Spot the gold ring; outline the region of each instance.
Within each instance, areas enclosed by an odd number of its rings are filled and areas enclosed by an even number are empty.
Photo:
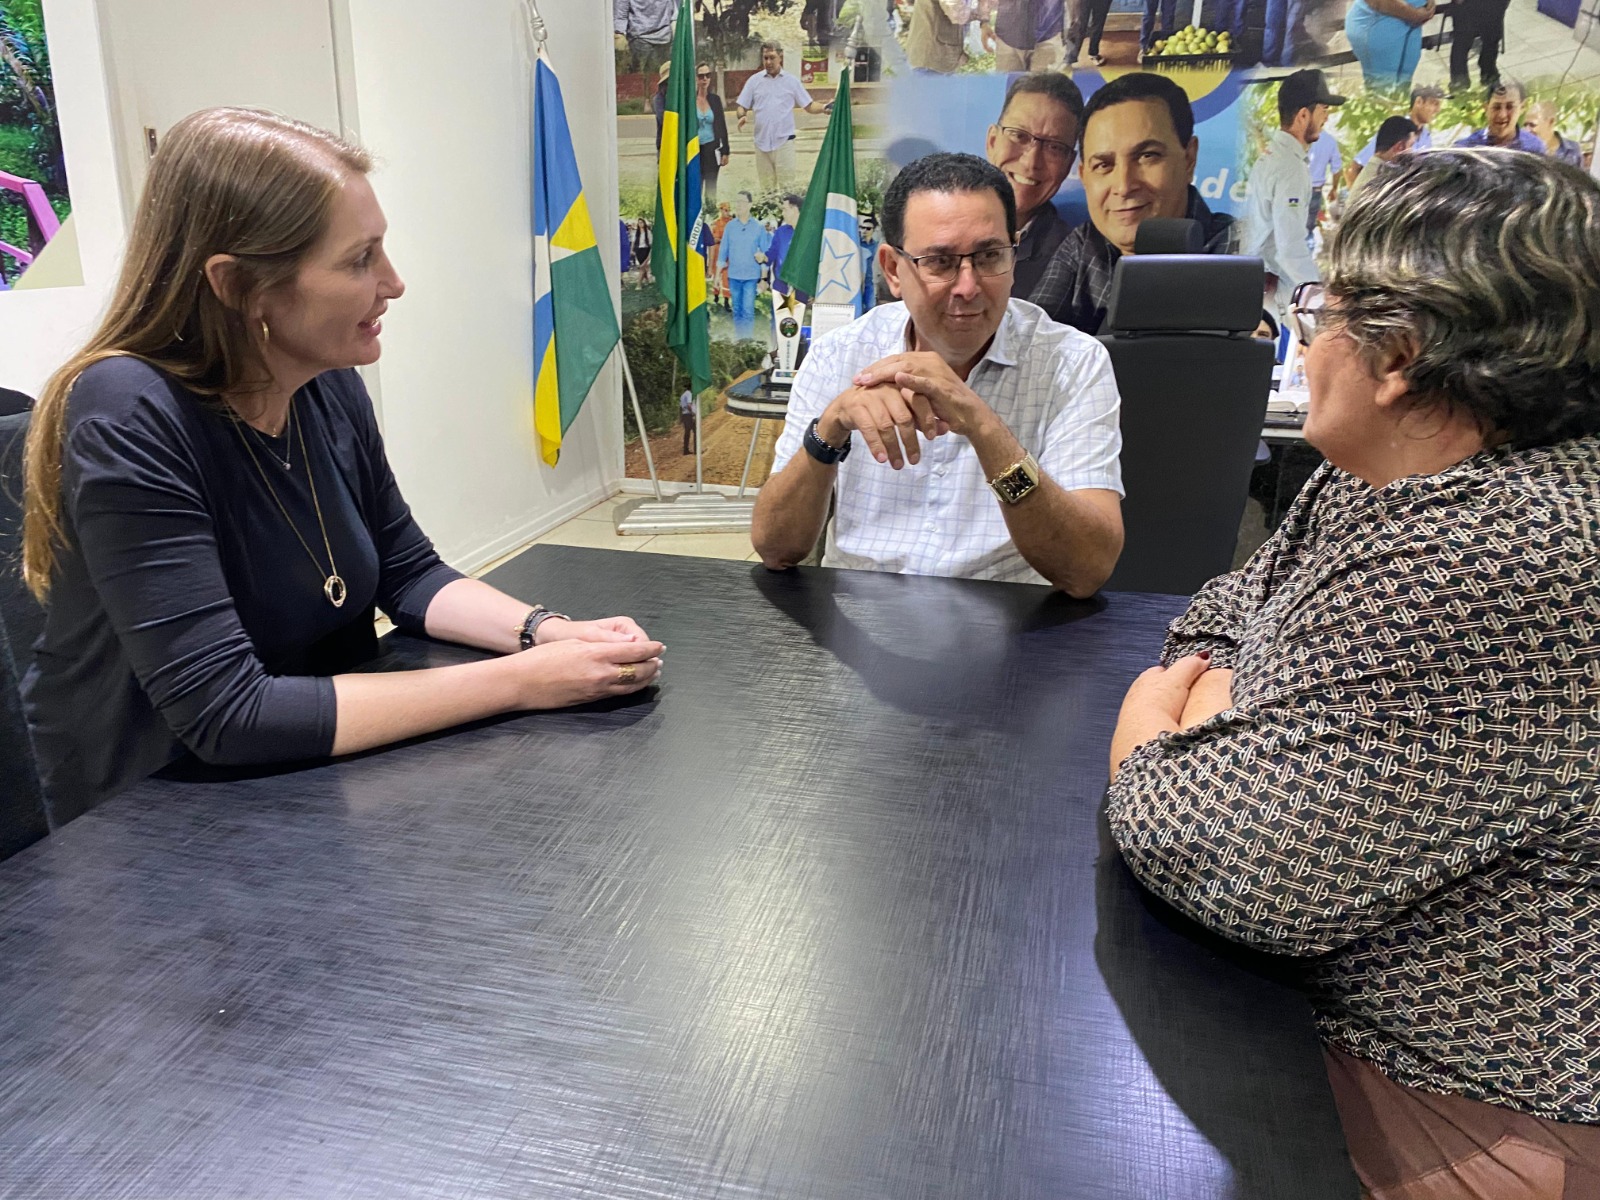
[[[619,665],[618,674],[619,682],[624,683],[630,683],[636,681],[637,669],[633,663]]]

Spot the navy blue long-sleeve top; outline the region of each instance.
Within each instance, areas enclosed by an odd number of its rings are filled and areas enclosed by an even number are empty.
[[[57,824],[188,754],[208,764],[243,765],[311,759],[332,753],[336,715],[332,675],[350,669],[375,651],[374,604],[402,628],[420,629],[433,595],[461,574],[445,565],[411,516],[388,465],[368,395],[355,370],[324,372],[294,395],[294,429],[268,439],[142,360],[124,357],[97,362],[83,373],[69,397],[62,467],[62,515],[67,544],[59,555],[46,622],[22,688],[51,816]],[[323,594],[327,560],[307,468],[348,599],[336,609]],[[295,529],[319,559],[314,565]]]

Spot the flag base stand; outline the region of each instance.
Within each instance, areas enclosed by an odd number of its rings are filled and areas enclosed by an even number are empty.
[[[745,532],[750,529],[755,501],[708,492],[686,492],[659,500],[646,499],[618,515],[615,528],[618,535],[643,535],[728,532]]]

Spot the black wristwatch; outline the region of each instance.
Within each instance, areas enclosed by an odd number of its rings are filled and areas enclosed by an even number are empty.
[[[817,431],[820,417],[811,421],[804,434],[803,445],[808,454],[824,465],[835,465],[841,463],[848,457],[852,444],[852,440],[848,432],[843,447],[833,447],[821,439]]]
[[[554,612],[541,605],[534,605],[516,630],[521,650],[528,650],[535,644],[537,627],[546,620],[554,618],[571,620],[564,614]]]

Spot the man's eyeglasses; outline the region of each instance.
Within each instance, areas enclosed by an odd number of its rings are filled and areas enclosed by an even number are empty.
[[[1312,281],[1299,285],[1292,296],[1289,314],[1295,335],[1303,346],[1309,347],[1317,334],[1319,327],[1327,327],[1326,293],[1322,283]]]
[[[1015,246],[1008,244],[983,248],[966,254],[936,253],[912,256],[899,247],[893,247],[903,258],[912,263],[921,274],[930,279],[942,282],[954,280],[959,274],[963,261],[970,261],[974,271],[978,276],[993,277],[1003,275],[1012,269],[1015,258]]]
[[[700,80],[710,80],[713,75],[709,72],[697,72],[696,78]]]
[[[998,126],[1001,132],[1012,146],[1022,153],[1026,153],[1029,148],[1037,143],[1045,155],[1060,162],[1069,162],[1075,154],[1075,147],[1071,144],[1057,140],[1038,136],[1024,129],[1016,127]]]

